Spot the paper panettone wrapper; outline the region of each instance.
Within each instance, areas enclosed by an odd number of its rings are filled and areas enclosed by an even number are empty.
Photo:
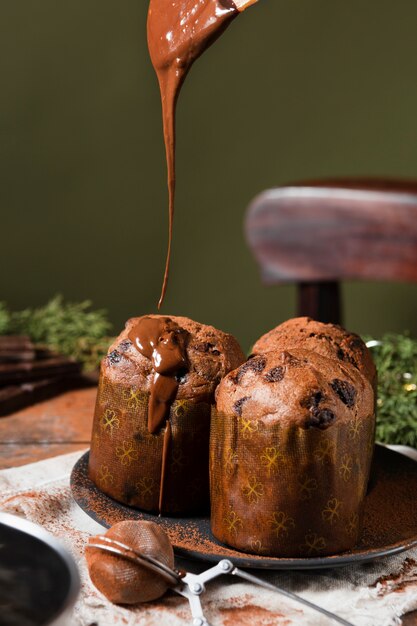
[[[95,409],[89,463],[89,476],[99,489],[119,502],[147,511],[158,512],[165,427],[158,434],[150,434],[147,427],[149,393],[134,387],[108,381],[103,375],[100,381]],[[161,512],[174,515],[209,512],[209,488],[208,459],[210,420],[210,405],[206,403],[196,403],[186,400],[177,400],[172,404],[169,417],[172,431],[172,437],[168,453]]]
[[[326,430],[312,428],[307,430],[294,426],[282,427],[279,423],[265,420],[251,420],[223,414],[212,408],[210,451],[211,524],[213,535],[223,543],[245,552],[284,557],[314,557],[334,554],[352,548],[358,540],[373,451],[375,434],[375,416],[334,424]]]

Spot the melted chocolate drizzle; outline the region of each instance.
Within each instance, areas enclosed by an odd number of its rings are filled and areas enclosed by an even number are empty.
[[[163,285],[157,309],[161,307],[166,292],[169,272],[174,212],[175,182],[175,115],[177,99],[184,80],[193,63],[221,34],[238,14],[238,9],[232,0],[150,0],[147,25],[148,46],[152,62],[158,78],[161,94],[164,136],[167,166],[169,201],[169,237]]]
[[[162,514],[165,481],[172,438],[172,432],[169,417],[170,407],[176,396],[179,384],[179,375],[189,368],[185,349],[188,332],[180,327],[168,317],[142,317],[129,333],[128,337],[139,352],[144,356],[152,361],[154,372],[151,387],[148,408],[148,429],[151,434],[157,434],[162,427],[166,425],[163,441],[159,498],[159,513]]]
[[[178,373],[188,369],[185,345],[188,332],[180,327],[168,317],[153,318],[149,317],[142,317],[129,333],[129,338],[140,353],[152,361],[154,372],[151,385],[148,409],[148,429],[151,434],[157,433],[169,418],[170,407],[176,396],[179,384],[176,378]]]

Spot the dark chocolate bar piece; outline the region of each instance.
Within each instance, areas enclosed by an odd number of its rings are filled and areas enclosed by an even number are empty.
[[[36,352],[33,344],[27,336],[9,336],[0,336],[0,363],[5,362],[9,362],[30,361],[36,358]]]
[[[35,382],[9,386],[0,388],[0,417],[6,416],[14,412],[39,402],[43,401],[70,390],[92,386],[98,382],[91,377],[82,375],[69,376],[40,380]]]
[[[30,382],[41,379],[54,378],[72,374],[76,374],[80,372],[80,364],[73,360],[65,357],[54,357],[50,358],[46,358],[34,361],[13,363],[0,363],[0,387],[11,384]]]

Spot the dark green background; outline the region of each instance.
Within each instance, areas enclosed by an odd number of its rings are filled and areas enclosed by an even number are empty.
[[[338,175],[381,175],[417,177],[417,3],[413,0],[262,0],[233,23],[225,35],[194,67],[180,97],[178,121],[178,191],[171,282],[163,311],[173,314],[184,314],[234,332],[246,348],[258,335],[294,313],[293,287],[263,288],[243,237],[242,220],[249,201],[262,189],[298,179]],[[91,298],[96,306],[107,308],[118,329],[127,317],[155,310],[162,279],[167,233],[167,204],[159,96],[146,45],[146,0],[37,0],[0,3],[0,202],[2,217],[0,298],[14,308],[41,304],[58,291],[69,299]],[[387,330],[417,329],[417,286],[405,285],[371,285],[346,285],[346,325],[357,331],[378,334]]]

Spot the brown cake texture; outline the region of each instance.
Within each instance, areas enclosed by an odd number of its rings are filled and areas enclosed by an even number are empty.
[[[216,407],[213,411],[210,446],[211,506],[211,525],[214,536],[221,541],[242,551],[282,557],[308,557],[333,554],[353,547],[357,541],[373,451],[375,423],[373,389],[366,377],[348,361],[342,361],[305,349],[293,348],[255,355],[223,379],[216,392]]]
[[[319,322],[307,317],[300,317],[291,319],[279,325],[259,338],[251,350],[254,354],[294,348],[300,348],[314,351],[325,356],[354,365],[371,383],[375,391],[376,387],[376,369],[370,351],[359,335],[350,332],[338,325]]]
[[[239,345],[234,337],[211,326],[201,324],[184,317],[151,315],[128,320],[124,330],[111,346],[101,365],[99,385],[94,418],[89,463],[89,475],[98,488],[116,500],[147,511],[160,511],[165,514],[196,513],[207,509],[209,505],[208,482],[208,453],[211,405],[214,401],[214,391],[223,376],[243,362],[245,358]],[[150,392],[155,373],[151,359],[144,357],[128,336],[145,317],[158,320],[165,319],[179,328],[185,338],[184,353],[187,366],[175,374],[178,385],[176,396],[169,409],[170,442],[166,458],[166,470],[162,469],[163,449],[167,425],[152,434],[148,426],[148,409]],[[160,496],[163,487],[163,499],[161,504]]]

